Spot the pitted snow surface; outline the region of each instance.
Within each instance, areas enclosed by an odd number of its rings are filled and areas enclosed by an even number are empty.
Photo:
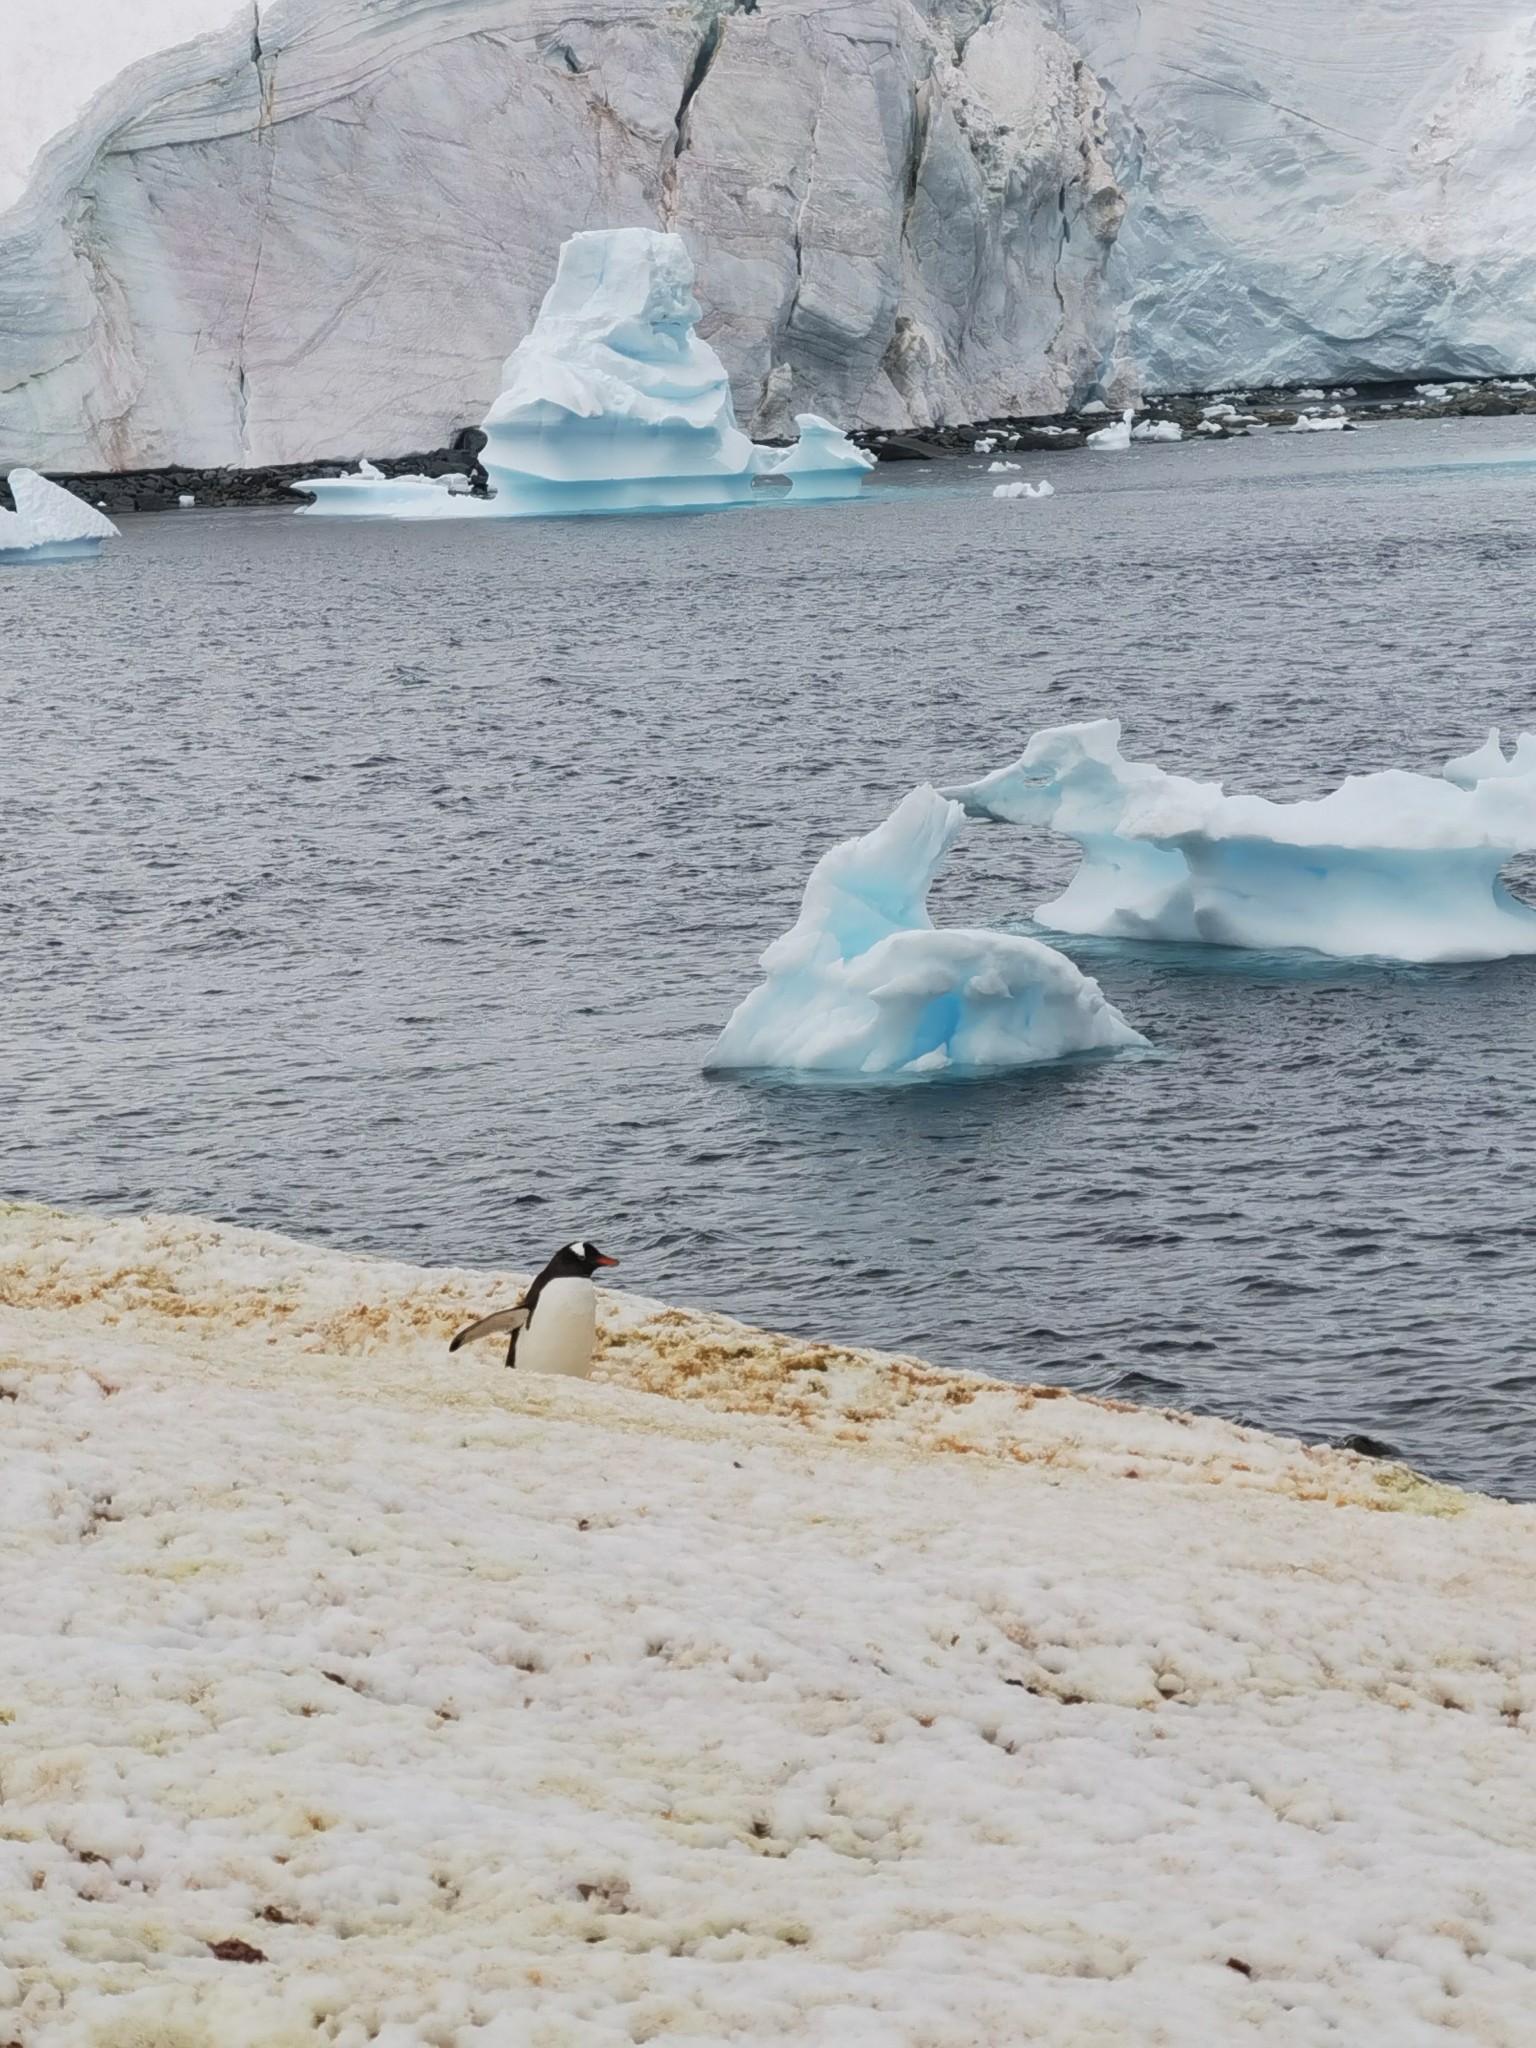
[[[101,1222],[28,1207],[0,1217],[0,1511],[8,1545],[0,1668],[0,2027],[33,2048],[273,2048],[324,2040],[349,2048],[600,2048],[637,2041],[868,2044],[1487,2044],[1523,2048],[1536,1998],[1536,1771],[1536,1516],[1248,1431],[959,1378],[610,1297],[604,1384],[533,1379],[443,1348],[463,1308],[508,1296],[510,1278],[383,1265],[170,1218]]]

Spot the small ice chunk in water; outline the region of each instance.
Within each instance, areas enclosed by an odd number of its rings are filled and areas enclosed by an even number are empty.
[[[859,496],[866,473],[876,465],[876,458],[858,447],[832,423],[818,415],[807,413],[796,416],[800,438],[773,463],[766,473],[789,479],[791,499],[802,501],[827,501]]]
[[[806,883],[799,919],[760,959],[767,978],[734,1012],[705,1064],[710,1071],[788,1069],[847,1077],[918,1077],[945,1069],[977,1071],[1040,1063],[1073,1054],[1145,1045],[1145,1041],[1069,959],[1035,939],[983,929],[934,930],[926,909],[930,885],[965,824],[962,808],[925,785],[912,791],[880,826],[823,854]]]
[[[987,473],[994,474],[1019,471],[1021,465],[1017,462],[1003,460],[994,460],[987,465]]]
[[[1036,483],[1021,480],[1015,482],[994,487],[992,495],[999,499],[1042,498],[1054,495],[1054,487],[1047,479]]]
[[[1132,427],[1132,438],[1139,441],[1178,442],[1184,437],[1182,427],[1174,420],[1148,420]]]

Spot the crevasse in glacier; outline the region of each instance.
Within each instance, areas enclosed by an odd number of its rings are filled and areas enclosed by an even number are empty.
[[[818,861],[806,884],[799,919],[760,958],[767,978],[734,1012],[705,1064],[708,1070],[790,1069],[846,1077],[919,1077],[939,1072],[992,1070],[1147,1044],[1086,976],[1061,954],[1034,939],[982,929],[934,930],[926,908],[930,885],[964,825],[963,808],[925,785],[910,792],[881,826],[833,848]]]
[[[1017,762],[950,792],[973,817],[1047,827],[1079,842],[1083,862],[1064,894],[1034,912],[1040,925],[1065,932],[1266,949],[1304,948],[1339,957],[1376,957],[1418,962],[1488,959],[1536,951],[1536,913],[1512,896],[1499,877],[1512,854],[1536,849],[1536,741],[1523,734],[1514,761],[1505,760],[1495,731],[1479,752],[1453,760],[1440,777],[1393,770],[1353,777],[1321,799],[1287,803],[1237,794],[1122,757],[1118,721],[1104,720],[1037,731]]]
[[[13,513],[0,510],[0,565],[28,564],[81,558],[98,554],[102,539],[118,535],[118,528],[95,508],[28,468],[13,469],[7,479],[15,509]]]

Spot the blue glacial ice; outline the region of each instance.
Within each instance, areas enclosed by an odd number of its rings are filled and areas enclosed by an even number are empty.
[[[1061,954],[1035,939],[983,929],[935,930],[925,907],[931,883],[965,824],[962,807],[925,786],[912,790],[878,828],[834,847],[819,860],[807,881],[798,922],[760,957],[767,978],[734,1012],[705,1064],[708,1071],[786,1069],[847,1077],[918,1077],[939,1073],[995,1070],[1147,1044],[1089,979]]]
[[[119,535],[115,525],[93,507],[28,468],[12,469],[7,479],[15,509],[13,513],[0,510],[0,565],[7,566],[77,559],[97,555],[102,539]]]
[[[818,415],[807,413],[797,415],[798,440],[767,468],[766,474],[789,479],[791,498],[800,501],[826,501],[858,496],[866,472],[875,467],[876,458],[855,446],[836,426]]]
[[[556,277],[531,330],[504,365],[502,390],[482,424],[489,440],[481,458],[497,499],[506,510],[540,513],[703,508],[745,503],[768,458],[737,425],[727,375],[717,353],[694,331],[701,314],[690,255],[680,237],[641,228],[575,234],[561,246]]]
[[[1331,956],[1442,963],[1536,953],[1536,913],[1508,893],[1500,873],[1513,854],[1536,850],[1536,738],[1522,734],[1513,760],[1505,759],[1495,730],[1481,750],[1448,763],[1439,777],[1395,770],[1350,777],[1323,798],[1289,803],[1237,794],[1122,757],[1118,721],[1103,720],[1037,731],[1017,762],[950,792],[973,817],[1050,829],[1078,842],[1083,861],[1065,892],[1033,913],[1043,927],[1062,932],[1263,949],[1307,948]]]
[[[695,331],[700,316],[691,258],[681,237],[642,228],[579,232],[561,246],[556,276],[532,328],[505,363],[501,390],[482,423],[487,442],[481,456],[491,497],[466,496],[439,479],[382,477],[366,463],[355,477],[303,479],[292,488],[313,495],[307,514],[425,519],[493,518],[658,511],[698,511],[765,502],[757,480],[769,474],[787,479],[794,502],[854,497],[873,462],[828,421],[803,414],[800,440],[784,453],[754,443],[737,424],[728,378],[718,355]]]

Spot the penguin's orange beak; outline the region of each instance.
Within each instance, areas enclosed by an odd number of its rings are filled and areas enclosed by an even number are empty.
[[[599,1254],[596,1260],[596,1264],[601,1267],[618,1267],[619,1261],[615,1258],[607,1255]]]

